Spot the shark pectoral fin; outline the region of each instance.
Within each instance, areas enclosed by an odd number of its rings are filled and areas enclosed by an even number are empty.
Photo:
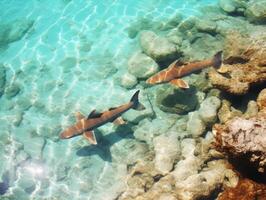
[[[86,117],[80,113],[82,112],[76,112],[75,115],[77,121],[79,121],[84,118]]]
[[[116,125],[122,125],[127,123],[123,120],[123,118],[122,117],[119,117],[117,118],[112,122]]]
[[[188,89],[189,87],[188,83],[185,81],[181,79],[174,79],[170,81],[170,83],[180,88],[184,89]]]
[[[85,131],[83,134],[83,135],[91,144],[96,145],[97,143],[97,141],[95,135],[93,131]]]

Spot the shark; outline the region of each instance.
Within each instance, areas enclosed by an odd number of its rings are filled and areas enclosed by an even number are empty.
[[[75,124],[67,128],[61,133],[60,134],[60,138],[63,139],[67,139],[75,137],[81,135],[83,135],[85,139],[87,139],[91,144],[96,145],[97,141],[93,130],[109,122],[113,122],[116,124],[123,124],[124,122],[122,118],[120,116],[127,111],[131,109],[138,110],[143,110],[145,109],[144,105],[139,102],[139,98],[138,98],[140,90],[139,90],[134,93],[134,94],[128,103],[121,105],[117,107],[113,107],[105,111],[100,113],[95,110],[95,109],[86,117],[82,114],[79,112],[76,113],[76,120],[77,120]]]
[[[218,51],[213,57],[214,58],[188,63],[183,63],[178,60],[177,60],[172,63],[165,69],[161,71],[160,71],[146,80],[146,83],[153,85],[158,84],[171,82],[170,83],[180,88],[185,89],[189,88],[189,86],[187,82],[181,79],[181,78],[190,74],[196,71],[198,71],[205,68],[213,66],[214,68],[218,68],[221,66],[222,62],[222,51]]]

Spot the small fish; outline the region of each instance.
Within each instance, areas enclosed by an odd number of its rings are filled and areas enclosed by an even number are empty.
[[[81,135],[81,134],[92,144],[96,145],[97,141],[94,133],[93,130],[94,129],[103,125],[109,122],[113,122],[117,124],[123,124],[124,122],[120,116],[125,112],[132,108],[132,109],[137,110],[143,110],[146,108],[139,102],[138,97],[140,91],[138,90],[134,94],[129,102],[120,106],[112,108],[106,111],[101,113],[97,113],[95,109],[89,114],[87,118],[79,112],[76,115],[77,123],[63,131],[60,135],[61,140],[62,139],[66,139]]]
[[[220,67],[222,63],[222,51],[219,51],[219,52],[215,54],[213,58],[211,59],[184,64],[180,62],[177,60],[170,64],[169,67],[159,72],[151,77],[147,80],[146,79],[146,83],[151,84],[157,84],[170,82],[172,84],[180,88],[185,89],[189,88],[189,86],[187,82],[181,79],[180,78],[190,74],[194,72],[208,67],[213,66],[216,68]]]

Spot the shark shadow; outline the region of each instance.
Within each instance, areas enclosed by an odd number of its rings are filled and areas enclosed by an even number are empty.
[[[103,160],[108,162],[112,162],[112,156],[110,151],[110,147],[117,142],[123,139],[130,139],[128,138],[134,139],[132,127],[134,125],[128,124],[124,124],[126,125],[121,125],[116,128],[114,132],[112,132],[109,134],[104,136],[100,130],[96,129],[95,128],[95,133],[98,141],[98,145],[90,145],[83,147],[76,152],[76,155],[82,157],[97,155],[103,159]]]

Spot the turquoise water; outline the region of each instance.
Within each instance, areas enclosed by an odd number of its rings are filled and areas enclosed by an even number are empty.
[[[10,96],[4,95],[0,98],[0,132],[1,142],[0,158],[1,162],[0,173],[4,177],[8,174],[8,189],[4,194],[7,199],[98,199],[106,200],[115,198],[126,188],[127,170],[127,164],[141,158],[149,148],[145,143],[137,141],[132,135],[135,129],[127,128],[119,130],[111,124],[100,127],[96,134],[100,144],[96,147],[91,145],[81,137],[77,137],[70,140],[59,140],[58,136],[60,132],[74,122],[74,112],[79,111],[87,115],[92,109],[103,110],[128,102],[135,90],[126,90],[117,83],[115,78],[127,71],[127,62],[129,58],[139,48],[137,33],[130,34],[128,30],[138,22],[144,19],[152,21],[154,26],[149,28],[160,33],[168,30],[160,30],[156,25],[163,25],[170,19],[178,14],[188,17],[200,13],[200,7],[217,3],[212,0],[147,0],[143,1],[127,0],[52,0],[48,1],[32,0],[23,1],[15,0],[1,0],[0,5],[0,20],[2,24],[11,25],[15,29],[26,29],[25,33],[10,43],[1,46],[0,61],[6,68],[6,86],[10,90]],[[151,104],[146,100],[144,89],[141,93],[141,98],[148,110],[151,111]],[[136,115],[140,114],[135,111],[129,111]],[[136,87],[142,89],[141,85]]]

